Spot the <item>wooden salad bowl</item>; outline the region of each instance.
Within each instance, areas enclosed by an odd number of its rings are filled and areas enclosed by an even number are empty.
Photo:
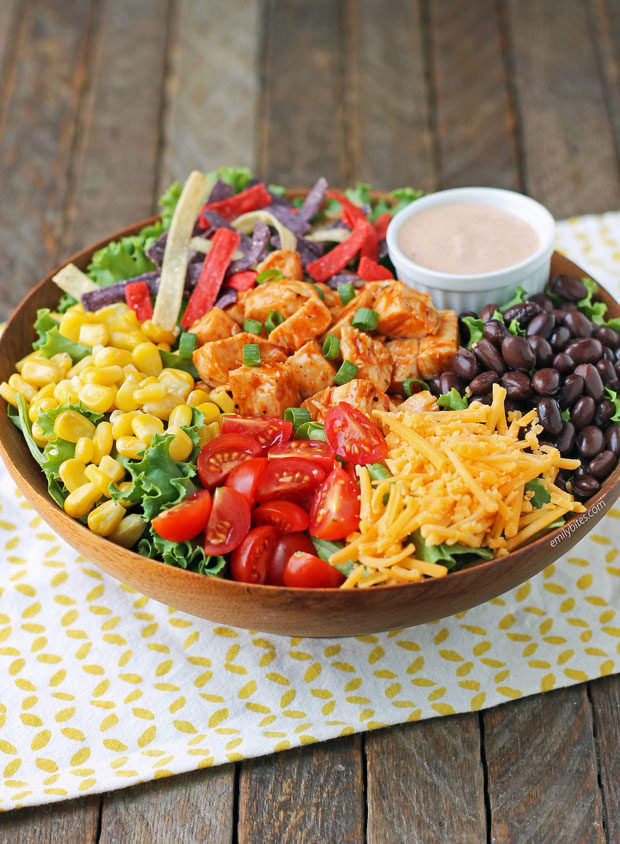
[[[444,577],[411,584],[348,590],[330,589],[301,589],[247,584],[201,575],[140,556],[96,535],[63,512],[48,495],[45,476],[31,456],[23,438],[2,407],[0,411],[0,453],[16,483],[28,501],[57,534],[106,573],[166,605],[215,622],[270,633],[310,637],[333,637],[366,634],[425,623],[468,609],[512,589],[545,568],[590,531],[620,495],[620,463],[596,495],[587,502],[588,512],[573,517],[566,525],[500,559],[490,560]],[[53,271],[27,295],[10,319],[0,340],[0,381],[7,380],[14,369],[14,363],[31,351],[37,308],[57,306],[60,292],[52,281]],[[78,252],[69,260],[85,270],[94,252],[111,240],[136,233],[144,226],[155,221],[155,216],[126,228]],[[580,267],[554,252],[551,274],[585,275]],[[620,305],[600,286],[599,296],[607,305],[611,317],[620,317]]]

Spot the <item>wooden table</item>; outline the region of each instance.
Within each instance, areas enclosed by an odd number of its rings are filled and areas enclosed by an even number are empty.
[[[0,7],[0,150],[2,194],[0,205],[0,309],[7,315],[30,285],[77,248],[154,211],[157,196],[173,177],[226,164],[248,164],[263,178],[293,186],[309,185],[321,174],[340,187],[361,179],[380,189],[410,184],[426,190],[461,185],[491,185],[527,191],[559,217],[620,207],[620,4],[613,0],[241,0],[2,0]],[[428,842],[611,842],[620,840],[620,679],[611,677],[474,714],[424,721],[50,806],[14,811],[0,817],[0,842],[181,844],[185,842],[347,842],[377,844]]]

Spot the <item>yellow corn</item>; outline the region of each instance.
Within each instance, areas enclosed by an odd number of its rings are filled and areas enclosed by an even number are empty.
[[[40,412],[58,407],[59,403],[54,397],[44,397],[41,399],[36,398],[30,405],[28,411],[29,418],[33,423],[36,422]]]
[[[117,408],[125,412],[130,412],[138,410],[138,404],[134,397],[135,390],[138,388],[138,380],[128,376],[118,389],[115,402]]]
[[[145,449],[145,443],[133,436],[122,436],[117,439],[115,444],[118,454],[133,459],[138,459],[140,455]]]
[[[109,477],[98,467],[93,464],[90,464],[85,467],[84,472],[86,477],[96,488],[98,490],[99,496],[104,496],[109,499],[111,496],[108,488],[111,482]]]
[[[7,382],[2,382],[0,385],[0,396],[6,400],[11,405],[16,408],[18,407],[17,395],[18,395],[14,388],[10,386]]]
[[[130,352],[125,350],[111,347],[106,347],[96,352],[93,356],[93,364],[97,367],[119,366],[123,367],[132,363],[132,356]]]
[[[17,373],[13,373],[9,378],[8,383],[15,391],[23,395],[28,402],[32,401],[37,394],[36,388],[24,380],[22,376]]]
[[[55,385],[53,394],[54,396],[60,404],[70,403],[75,404],[78,402],[78,398],[79,386],[77,390],[72,382],[72,379],[64,379]]]
[[[187,405],[192,406],[196,406],[202,403],[209,401],[210,399],[209,393],[201,389],[195,389],[197,390],[192,390],[186,400]]]
[[[152,415],[146,413],[138,415],[133,418],[131,423],[134,434],[145,446],[149,446],[155,434],[163,434],[164,428],[162,420]]]
[[[75,458],[84,464],[87,464],[93,461],[93,458],[95,449],[93,439],[90,437],[83,436],[78,439],[75,446]]]
[[[82,437],[93,437],[95,432],[95,427],[93,423],[81,414],[73,410],[64,410],[56,418],[54,422],[54,434],[60,438],[75,443]]]
[[[70,356],[67,352],[63,352],[53,355],[49,360],[56,365],[60,372],[62,377],[65,378],[73,366],[72,358]]]
[[[172,411],[169,418],[169,429],[173,426],[182,427],[191,425],[193,416],[192,408],[182,404],[178,404]]]
[[[139,331],[115,331],[111,331],[110,344],[115,347],[129,351],[131,351],[138,345],[144,341],[144,335]]]
[[[169,452],[171,459],[176,462],[181,462],[187,460],[193,449],[193,442],[186,432],[177,427],[168,428],[168,433],[174,434],[174,438],[170,441]]]
[[[158,349],[162,351],[167,351],[167,352],[171,351],[171,345],[167,343],[161,342],[156,344]]]
[[[221,431],[221,426],[219,422],[211,422],[211,423],[204,425],[197,431],[199,439],[199,443],[202,447],[210,440],[220,435]]]
[[[108,412],[114,405],[116,394],[116,390],[114,387],[95,384],[85,384],[80,389],[78,395],[80,402],[89,409],[101,413]]]
[[[56,383],[61,379],[61,373],[57,366],[49,360],[42,358],[36,360],[30,360],[25,362],[22,369],[21,374],[25,381],[34,386],[42,386],[51,382]]]
[[[218,421],[221,416],[221,410],[214,402],[210,401],[199,404],[195,408],[204,414],[204,420],[205,424]]]
[[[133,485],[132,481],[123,481],[119,483],[115,483],[115,486],[118,491],[123,494],[128,493]],[[132,502],[128,500],[123,498],[118,498],[119,502],[125,507],[131,506]]]
[[[80,330],[86,322],[85,314],[69,309],[62,317],[59,327],[59,333],[71,340],[75,342],[79,341]]]
[[[57,385],[50,383],[40,388],[35,397],[35,401],[46,397],[53,397]]]
[[[148,320],[141,324],[141,329],[148,339],[155,343],[164,342],[170,344],[174,343],[175,335],[173,331],[164,329],[152,322],[152,320]]]
[[[88,518],[88,527],[94,533],[101,536],[108,536],[116,530],[120,524],[125,514],[125,510],[119,502],[110,500],[101,504],[89,513]]]
[[[124,373],[122,368],[118,365],[111,365],[113,366],[101,367],[92,366],[83,370],[80,377],[83,383],[92,383],[107,386],[118,383],[124,379]]]
[[[138,370],[133,363],[131,363],[123,366],[123,370],[125,377],[131,378],[139,382],[143,380],[143,373]]]
[[[97,425],[93,439],[94,452],[93,455],[93,463],[100,464],[103,457],[110,454],[113,444],[112,424],[106,421],[102,421]]]
[[[18,373],[21,373],[25,363],[31,360],[38,360],[42,359],[42,355],[37,351],[33,351],[23,358],[18,361],[15,365],[15,368]]]
[[[88,355],[83,358],[71,368],[67,374],[68,379],[78,375],[85,369],[89,367],[93,364],[94,360],[94,355]]]
[[[103,322],[113,330],[119,330],[125,323],[124,316],[129,309],[125,302],[122,302],[107,306],[98,310],[96,314],[97,320]]]
[[[209,395],[210,400],[219,406],[224,413],[235,413],[235,405],[229,393],[222,387],[216,387]]]
[[[86,515],[92,508],[95,503],[100,497],[99,491],[94,484],[87,482],[71,492],[65,500],[64,505],[65,512],[74,518],[80,518]]]
[[[109,455],[104,455],[100,462],[99,467],[113,482],[120,482],[125,475],[125,468],[115,459]]]
[[[194,388],[194,380],[192,376],[183,370],[172,368],[164,368],[158,377],[158,380],[167,387],[169,391],[182,396],[184,401]]]
[[[171,413],[176,407],[183,404],[183,398],[173,393],[168,393],[164,398],[153,401],[146,402],[143,406],[145,413],[151,414],[163,420],[168,420]]]
[[[157,376],[162,371],[163,367],[158,349],[151,341],[141,343],[134,348],[132,352],[132,357],[134,365],[142,372],[148,375]]]
[[[112,435],[115,440],[119,438],[119,437],[131,435],[133,430],[131,426],[131,422],[134,416],[140,411],[122,412],[114,411],[119,414],[112,420]]]
[[[32,426],[31,432],[34,440],[38,446],[44,446],[54,437],[49,435],[45,435],[40,425],[35,422]]]
[[[160,383],[151,383],[140,387],[134,391],[134,400],[140,404],[152,401],[157,401],[164,398],[167,392],[165,386]]]
[[[80,329],[78,342],[85,345],[92,346],[98,345],[107,346],[110,339],[110,328],[102,323],[83,324]]]
[[[123,518],[115,530],[107,536],[110,540],[126,548],[131,548],[136,543],[143,533],[146,526],[142,518],[136,514],[129,514]]]
[[[66,487],[70,493],[74,491],[79,487],[87,483],[88,480],[84,473],[85,465],[79,460],[75,458],[70,458],[62,463],[59,468],[60,477]]]

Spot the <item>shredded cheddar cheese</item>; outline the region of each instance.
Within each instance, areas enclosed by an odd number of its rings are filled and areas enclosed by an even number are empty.
[[[360,529],[349,537],[346,545],[330,556],[330,563],[355,563],[342,588],[366,588],[378,584],[392,584],[445,576],[448,567],[417,558],[412,535],[417,530],[427,546],[461,544],[476,549],[492,549],[495,557],[506,555],[570,511],[583,512],[585,508],[553,483],[559,468],[576,469],[580,461],[562,458],[557,449],[537,442],[542,429],[533,410],[523,416],[518,412],[505,413],[506,389],[495,384],[490,407],[474,401],[466,411],[416,411],[405,407],[392,412],[376,411],[375,416],[382,425],[389,447],[385,462],[393,477],[372,481],[366,466],[356,467],[360,483]],[[539,477],[551,500],[536,508],[525,484]]]

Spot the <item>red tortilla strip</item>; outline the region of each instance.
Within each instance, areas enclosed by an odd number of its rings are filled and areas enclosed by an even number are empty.
[[[209,210],[215,211],[225,219],[230,220],[244,213],[260,209],[272,203],[272,198],[263,183],[261,182],[231,197],[214,202],[205,204],[202,209],[200,217],[200,223],[203,228],[209,227],[209,221],[204,217],[202,212]]]
[[[390,270],[365,256],[362,256],[360,260],[358,268],[358,275],[366,281],[390,280],[395,278],[394,277]]]
[[[321,257],[307,265],[306,270],[313,280],[319,282],[324,282],[345,268],[348,263],[363,246],[369,237],[369,230],[376,236],[370,223],[364,218],[356,222],[352,233],[347,239]]]
[[[249,270],[246,271],[234,273],[226,277],[225,286],[232,288],[238,291],[243,291],[248,290],[256,284],[257,272]]]
[[[205,259],[199,278],[189,301],[181,322],[181,327],[188,328],[205,314],[215,303],[233,254],[241,240],[240,234],[234,230],[222,227],[218,229],[212,239],[213,244]]]

